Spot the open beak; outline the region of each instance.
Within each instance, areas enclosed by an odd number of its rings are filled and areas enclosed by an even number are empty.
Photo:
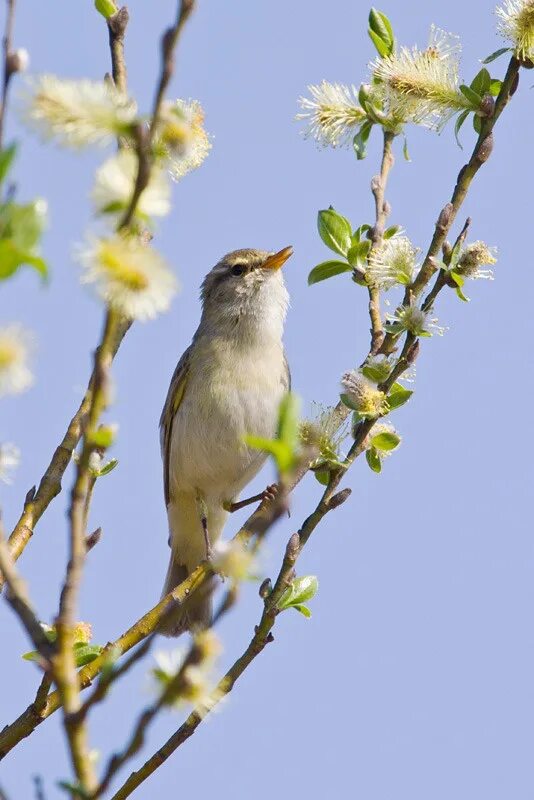
[[[262,269],[271,269],[276,270],[280,269],[293,253],[293,248],[289,246],[272,255],[270,255],[262,265]]]

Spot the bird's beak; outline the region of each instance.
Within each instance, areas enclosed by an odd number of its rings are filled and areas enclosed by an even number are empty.
[[[293,248],[289,246],[272,255],[270,255],[262,265],[262,269],[269,269],[276,270],[280,269],[293,253]]]

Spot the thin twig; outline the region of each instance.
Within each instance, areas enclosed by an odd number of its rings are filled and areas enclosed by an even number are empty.
[[[42,627],[29,602],[25,584],[16,569],[4,536],[3,523],[0,515],[0,569],[3,574],[7,588],[6,599],[19,619],[36,649],[42,657],[44,662],[48,663],[54,652],[54,648],[47,638]]]
[[[113,15],[107,19],[112,67],[112,76],[115,86],[119,92],[126,94],[127,90],[127,75],[126,64],[124,54],[124,42],[126,30],[129,20],[129,13],[127,7],[123,6]]]
[[[135,132],[136,138],[136,149],[138,157],[138,167],[134,189],[130,202],[119,225],[119,230],[123,230],[131,226],[141,195],[149,182],[152,166],[152,145],[154,141],[161,116],[166,91],[174,71],[175,59],[175,51],[183,28],[195,8],[195,0],[180,0],[178,7],[176,22],[164,33],[161,43],[161,68],[154,101],[149,130],[139,125]]]
[[[12,45],[16,0],[7,0],[6,22],[3,40],[3,55],[4,59],[3,70],[2,94],[0,108],[0,151],[3,146],[4,127],[7,108],[8,91],[11,80],[14,73],[13,64],[11,63]]]
[[[385,191],[389,172],[394,162],[392,146],[395,136],[391,131],[384,129],[383,134],[383,148],[380,173],[372,179],[371,188],[375,201],[375,223],[371,231],[372,246],[369,253],[369,258],[375,250],[379,249],[382,243],[385,226],[389,212],[389,205],[385,199]],[[380,304],[380,291],[378,287],[370,286],[368,290],[369,294],[369,313],[371,321],[371,339],[370,354],[373,355],[377,353],[383,341],[384,337]]]

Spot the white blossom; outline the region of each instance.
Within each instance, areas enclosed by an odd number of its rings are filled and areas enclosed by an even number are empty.
[[[28,363],[33,347],[33,337],[25,328],[16,322],[0,329],[0,397],[10,394],[18,394],[29,388],[34,383],[34,378]]]
[[[63,80],[51,75],[42,75],[31,80],[22,113],[25,121],[46,139],[54,139],[66,146],[78,148],[93,144],[106,144],[114,137],[126,133],[136,117],[136,107],[135,103],[111,86],[103,82],[94,82],[87,80]]]
[[[416,336],[430,337],[434,334],[441,335],[445,332],[446,328],[442,327],[437,324],[438,320],[432,316],[431,311],[424,311],[417,306],[412,305],[408,306],[400,305],[393,315],[387,315],[387,326],[390,331],[394,333],[398,333],[406,331]]]
[[[483,241],[477,241],[467,245],[461,254],[457,264],[453,270],[466,278],[475,279],[486,279],[493,280],[494,276],[492,269],[481,269],[486,265],[492,265],[496,263],[496,248],[489,248]]]
[[[144,321],[151,319],[169,308],[171,300],[177,289],[177,281],[167,264],[156,251],[133,238],[126,238],[118,234],[107,238],[97,238],[89,240],[87,247],[79,249],[78,256],[83,268],[81,282],[93,285],[98,296],[112,307],[127,317]]]
[[[20,462],[20,451],[18,447],[11,443],[8,442],[0,444],[0,480],[6,484],[11,484],[13,479],[13,474],[17,468]]]
[[[384,241],[382,245],[371,253],[365,274],[368,285],[387,290],[396,285],[409,285],[412,281],[417,262],[417,256],[419,251],[406,236],[398,235]]]
[[[389,56],[377,59],[370,65],[374,78],[379,80],[375,88],[382,96],[388,116],[399,123],[409,121],[439,130],[456,111],[470,108],[470,103],[459,90],[459,68],[460,46],[458,38],[432,25],[427,49],[403,47]]]
[[[346,398],[350,403],[352,408],[362,417],[372,417],[379,416],[387,411],[387,403],[385,394],[377,388],[376,384],[365,377],[357,370],[353,370],[344,374],[341,382]]]
[[[123,149],[104,162],[96,172],[95,181],[91,197],[98,213],[122,213],[131,200],[138,169],[138,159],[136,153],[129,149]],[[136,213],[144,217],[164,216],[170,212],[170,187],[165,172],[155,164],[150,171],[150,181],[142,193],[137,204]]]
[[[353,86],[323,81],[318,85],[307,86],[312,98],[299,97],[299,104],[303,111],[296,116],[297,120],[307,122],[307,127],[304,132],[306,138],[311,137],[322,145],[335,147],[348,144],[356,133],[355,129],[367,116],[358,101],[358,90]]]
[[[211,148],[210,140],[203,126],[204,120],[204,113],[202,107],[198,101],[190,100],[177,100],[173,103],[165,103],[157,132],[156,147],[166,160],[168,169],[172,178],[177,181],[190,171],[199,167],[207,156]]]
[[[502,5],[496,7],[495,11],[498,18],[497,29],[502,36],[513,45],[515,54],[519,59],[528,60],[534,59],[534,0],[505,0]]]

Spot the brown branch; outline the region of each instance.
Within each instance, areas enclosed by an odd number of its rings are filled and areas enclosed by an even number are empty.
[[[396,134],[384,128],[383,135],[383,148],[380,173],[372,179],[371,188],[375,201],[375,223],[370,233],[372,245],[369,255],[370,257],[375,249],[379,249],[382,243],[385,226],[389,212],[389,205],[385,199],[385,193],[389,172],[394,163],[394,158],[392,150],[392,144]],[[376,354],[382,344],[384,337],[380,304],[380,291],[378,287],[369,287],[369,313],[371,321],[371,341],[370,354]]]
[[[17,70],[13,57],[12,50],[12,43],[16,0],[7,0],[7,5],[5,29],[3,39],[3,54],[4,58],[2,92],[0,107],[0,151],[3,146],[3,139],[9,86],[13,75]]]
[[[3,523],[0,516],[0,569],[3,574],[7,588],[6,599],[19,619],[36,649],[42,657],[45,664],[49,662],[54,650],[52,645],[47,638],[37,616],[34,612],[28,599],[25,583],[17,572],[4,535]]]
[[[61,492],[63,476],[72,459],[72,455],[80,440],[84,421],[90,408],[95,375],[93,370],[87,390],[80,406],[73,417],[61,442],[56,449],[33,497],[29,495],[25,502],[22,514],[9,538],[9,545],[12,557],[15,562],[25,549],[33,534],[36,525],[52,501]],[[123,339],[131,323],[125,320],[120,323],[114,340],[111,346],[111,355],[115,356]],[[0,574],[0,590],[4,581]]]
[[[126,64],[124,54],[124,42],[126,30],[129,20],[129,13],[127,7],[123,6],[113,15],[107,19],[112,67],[112,76],[115,86],[119,92],[126,94],[127,90],[127,75]]]
[[[154,101],[149,130],[139,125],[135,132],[136,140],[136,149],[138,157],[138,167],[134,189],[130,202],[119,225],[119,230],[123,230],[129,227],[133,221],[139,200],[149,181],[153,162],[152,148],[161,116],[166,91],[174,71],[175,61],[175,51],[183,28],[195,8],[195,0],[180,0],[178,8],[176,22],[164,33],[161,43],[161,68]]]

